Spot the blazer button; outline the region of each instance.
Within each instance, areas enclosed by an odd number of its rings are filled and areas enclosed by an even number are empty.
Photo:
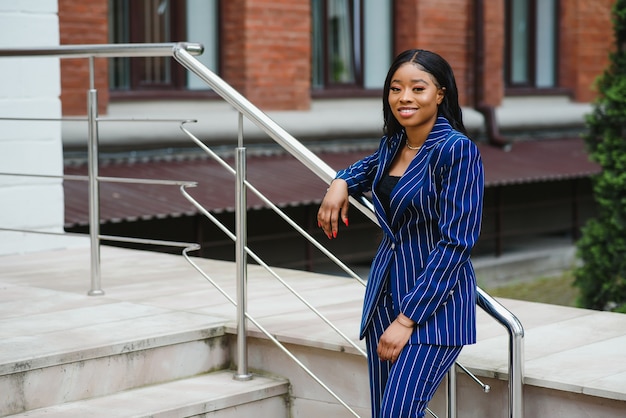
[[[395,250],[395,243],[392,243],[391,245],[391,249],[394,250]]]

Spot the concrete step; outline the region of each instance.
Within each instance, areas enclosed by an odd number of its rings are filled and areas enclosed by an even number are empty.
[[[288,418],[289,384],[285,379],[256,376],[247,381],[234,380],[232,371],[224,370],[203,375],[125,391],[95,398],[61,404],[9,416],[13,417],[82,418],[86,417],[97,418],[134,418],[145,417],[156,418],[205,417],[209,413],[211,417],[220,418],[251,417],[260,418]]]
[[[221,323],[207,324],[206,318],[178,312],[161,312],[154,316],[136,317],[107,324],[99,324],[96,331],[91,327],[80,327],[69,330],[60,325],[48,330],[45,341],[27,338],[23,341],[14,340],[13,349],[0,355],[0,391],[2,395],[0,405],[0,416],[20,413],[88,399],[104,397],[133,389],[192,377],[228,368],[231,364],[228,337]],[[128,307],[123,304],[114,304],[108,308],[118,312]],[[11,333],[7,327],[2,333]],[[101,306],[98,313],[103,313]]]
[[[98,298],[87,296],[85,280],[89,275],[89,249],[0,257],[0,415],[35,413],[40,409],[111,396],[116,399],[128,391],[192,379],[233,366],[236,309],[178,256],[114,248],[102,247],[106,295]],[[506,299],[498,299],[524,324],[524,417],[622,418],[626,409],[626,315]],[[249,313],[361,416],[369,417],[369,386],[366,360],[300,302],[284,295],[289,292],[259,265],[249,265]],[[458,360],[492,388],[487,395],[463,372],[457,378],[459,416],[466,418],[500,418],[508,414],[508,331],[479,308],[478,313],[478,344],[466,346]],[[289,406],[293,417],[352,418],[350,413],[270,341],[249,326],[249,370],[260,370],[288,380],[290,387]],[[346,278],[282,269],[276,271],[353,340],[357,341],[364,286]],[[221,287],[235,294],[234,263],[199,258],[197,262]],[[438,391],[429,406],[439,417],[445,417],[445,384]],[[240,405],[230,417],[265,416],[249,411]],[[134,384],[164,373],[171,382]],[[141,350],[158,350],[147,363]],[[109,386],[116,387],[119,393],[106,395]],[[215,415],[206,412],[202,418]]]

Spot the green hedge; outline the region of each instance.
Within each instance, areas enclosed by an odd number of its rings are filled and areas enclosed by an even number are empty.
[[[610,55],[610,64],[596,82],[599,96],[594,105],[593,111],[586,119],[588,129],[585,140],[591,159],[601,165],[602,171],[593,180],[593,193],[598,206],[598,216],[592,219],[583,227],[581,239],[577,243],[577,248],[582,264],[575,272],[575,284],[580,290],[578,304],[582,307],[601,310],[612,310],[626,313],[626,0],[617,0],[612,10],[615,39],[616,43]]]

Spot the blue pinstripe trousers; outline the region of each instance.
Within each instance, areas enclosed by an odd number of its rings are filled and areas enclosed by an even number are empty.
[[[449,369],[453,365],[461,350],[462,346],[442,346],[419,344],[406,344],[395,363],[379,360],[376,350],[380,336],[396,317],[391,297],[387,291],[382,292],[373,317],[365,336],[367,348],[372,414],[372,418],[420,418],[424,417],[426,407]]]

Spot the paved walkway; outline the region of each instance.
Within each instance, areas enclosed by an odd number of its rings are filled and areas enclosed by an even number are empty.
[[[102,247],[102,286],[106,294],[102,296],[86,296],[89,289],[89,250],[81,248],[0,257],[0,375],[36,366],[44,366],[86,346],[96,351],[110,344],[160,332],[166,335],[169,329],[196,331],[210,323],[225,323],[233,327],[236,309],[179,256],[106,247]],[[525,368],[526,384],[626,402],[626,315],[502,299],[502,303],[520,319],[525,329]],[[277,337],[330,348],[349,347],[273,278],[258,266],[249,266],[249,312]],[[356,338],[364,286],[353,280],[299,271],[279,269],[278,273],[351,338]],[[464,349],[459,361],[479,375],[489,377],[507,374],[507,332],[479,309],[479,343]],[[229,262],[198,259],[198,264],[230,294],[235,295],[235,265]]]

